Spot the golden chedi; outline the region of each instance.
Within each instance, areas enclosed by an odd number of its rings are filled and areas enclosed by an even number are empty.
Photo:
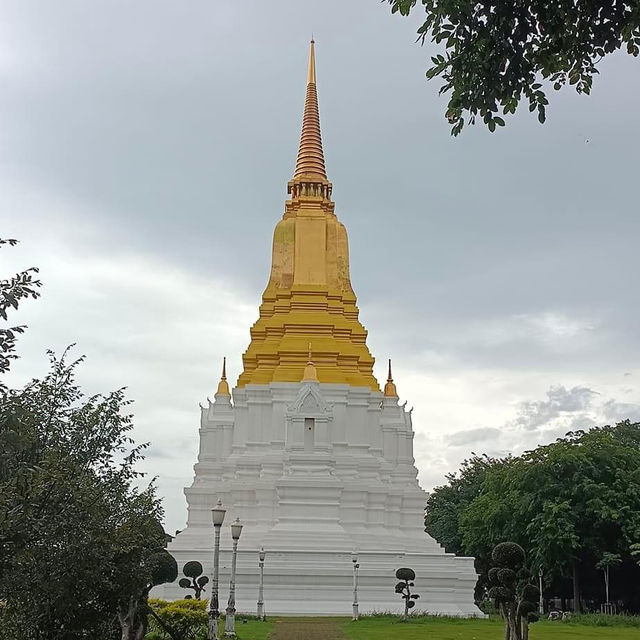
[[[288,184],[290,199],[286,202],[284,215],[274,231],[271,271],[269,281],[262,297],[258,320],[251,329],[251,342],[243,357],[244,370],[238,380],[238,386],[300,381],[307,361],[307,345],[311,340],[318,378],[321,383],[340,383],[380,390],[372,371],[374,360],[366,345],[367,333],[358,318],[359,313],[350,280],[347,230],[336,216],[331,198],[332,186],[326,175],[320,127],[316,83],[314,41],[311,44],[302,130],[294,176]]]

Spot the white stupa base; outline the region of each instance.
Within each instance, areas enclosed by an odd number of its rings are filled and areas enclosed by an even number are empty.
[[[366,553],[359,553],[358,598],[360,613],[388,612],[399,613],[403,612],[403,600],[393,591],[396,583],[395,572],[399,567],[411,567],[416,573],[414,592],[421,596],[412,612],[464,617],[483,616],[482,612],[474,605],[472,596],[476,578],[472,560],[441,554]],[[351,552],[290,552],[282,550],[268,553],[265,565],[264,602],[266,615],[308,616],[351,615],[353,600],[353,571]],[[236,587],[236,610],[241,613],[256,614],[258,595],[258,563],[256,551],[239,551]],[[221,611],[225,608],[229,590],[230,552],[224,551],[221,556],[220,588],[219,593]],[[186,591],[173,584],[157,588],[152,595],[169,599],[184,597]],[[195,557],[193,553],[174,553],[180,566]],[[211,561],[202,563],[209,575],[212,565]],[[211,593],[209,584],[205,597]]]
[[[396,569],[407,566],[416,572],[415,590],[420,596],[413,611],[456,616],[482,616],[474,601],[474,588],[477,578],[472,559],[450,555],[424,532],[423,518],[426,495],[417,482],[414,460],[411,415],[397,399],[366,388],[304,382],[251,385],[233,392],[234,404],[228,395],[217,394],[215,401],[202,409],[200,450],[193,485],[185,490],[189,508],[188,526],[167,546],[181,569],[187,561],[199,560],[210,578],[213,564],[213,531],[211,511],[219,498],[227,511],[221,534],[219,609],[224,610],[228,594],[231,540],[229,524],[238,516],[245,525],[239,543],[236,607],[239,612],[256,613],[258,596],[258,549],[266,550],[264,597],[266,615],[351,615],[353,602],[353,551],[357,552],[359,566],[358,600],[360,613],[403,611],[403,600],[394,591]],[[153,596],[176,600],[188,594],[176,582],[153,590]]]

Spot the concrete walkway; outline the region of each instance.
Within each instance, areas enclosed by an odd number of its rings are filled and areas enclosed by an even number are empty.
[[[291,618],[277,621],[274,631],[270,636],[269,640],[344,640],[344,636],[337,621],[330,619],[314,618],[313,620],[302,618]]]

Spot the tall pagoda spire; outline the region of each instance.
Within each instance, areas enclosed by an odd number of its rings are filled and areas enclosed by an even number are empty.
[[[251,329],[251,342],[243,356],[243,371],[238,380],[238,388],[250,384],[263,384],[317,380],[321,383],[347,384],[379,391],[379,385],[373,374],[374,360],[366,344],[367,332],[359,320],[355,294],[350,281],[347,231],[335,214],[335,205],[331,198],[332,186],[326,175],[320,128],[316,82],[315,43],[312,38],[310,45],[302,130],[294,175],[288,183],[288,194],[282,219],[277,224],[274,232],[270,278],[262,297],[258,319]],[[309,342],[313,342],[313,362],[308,349]]]
[[[301,201],[328,212],[333,212],[334,204],[331,200],[332,186],[327,178],[325,166],[321,134],[316,83],[315,42],[312,37],[310,44],[305,102],[299,148],[293,177],[288,184],[288,192],[293,198],[287,204],[288,211],[296,211],[301,205]]]
[[[306,95],[300,143],[294,175],[294,179],[304,177],[327,179],[324,161],[319,116],[316,82],[315,51],[315,43],[312,38],[310,45],[307,81]]]

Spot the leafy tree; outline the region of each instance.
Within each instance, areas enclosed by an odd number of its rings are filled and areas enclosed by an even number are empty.
[[[460,542],[455,552],[476,556],[476,569],[486,576],[493,547],[504,540],[511,540],[527,550],[526,570],[534,577],[542,566],[546,581],[559,581],[565,577],[572,579],[574,608],[579,609],[581,597],[580,575],[589,573],[605,551],[619,555],[630,564],[630,545],[637,541],[640,531],[640,424],[625,421],[619,424],[570,434],[549,445],[537,448],[502,464],[491,465],[465,487],[464,499],[460,499],[457,482],[466,472],[449,479],[446,490],[438,487],[426,508],[431,530],[448,529],[448,540],[456,539]],[[482,578],[479,582],[483,589],[486,584]],[[469,468],[479,468],[477,462]],[[438,508],[430,511],[434,503]]]
[[[609,594],[610,588],[610,568],[619,565],[622,561],[621,555],[607,552],[604,552],[595,567],[603,571],[605,586],[605,595],[606,593],[605,601],[608,605],[610,602]]]
[[[118,618],[122,631],[121,640],[143,640],[148,628],[148,616],[150,612],[148,605],[149,592],[155,586],[168,582],[172,582],[177,578],[178,572],[176,561],[162,546],[165,534],[158,520],[149,516],[149,512],[144,509],[128,520],[118,532],[123,537],[119,539],[117,556],[114,564],[116,589],[118,596]]]
[[[464,460],[458,472],[446,475],[447,484],[437,487],[430,493],[425,510],[425,531],[433,537],[450,553],[462,553],[464,549],[459,523],[459,516],[477,496],[489,470],[509,464],[510,458],[495,458],[484,455],[473,454],[471,458]]]
[[[460,526],[460,518],[480,493],[487,474],[494,470],[510,465],[511,457],[499,458],[473,454],[471,458],[463,461],[458,472],[447,474],[447,484],[437,487],[430,493],[425,510],[425,530],[451,553],[460,554],[468,553],[462,538],[462,530]],[[485,546],[481,553],[474,551],[476,555],[476,568],[480,577],[475,588],[476,599],[480,600],[486,588],[486,574],[492,546],[496,543],[492,539]]]
[[[420,0],[427,18],[418,30],[418,38],[423,44],[428,39],[444,47],[444,51],[432,57],[432,65],[426,74],[429,79],[439,76],[444,80],[439,93],[451,94],[445,115],[452,125],[452,135],[459,134],[465,123],[474,124],[479,117],[493,132],[497,126],[505,126],[501,115],[514,114],[522,99],[526,100],[530,111],[535,111],[541,124],[545,121],[548,100],[545,91],[548,85],[558,90],[569,83],[581,94],[589,94],[599,61],[608,54],[623,48],[634,57],[640,53],[640,3],[636,0],[605,2],[531,0],[527,2],[488,0],[471,3],[466,0]],[[406,15],[418,4],[417,0],[387,0],[395,12]]]
[[[205,590],[205,585],[209,582],[209,578],[203,575],[203,568],[201,563],[197,561],[188,561],[183,568],[183,573],[187,578],[182,578],[179,582],[179,587],[186,589],[193,589],[195,598],[196,600],[200,600],[202,592]],[[190,599],[192,595],[187,595],[185,599]]]
[[[14,639],[71,640],[88,637],[112,638],[121,620],[123,640],[138,640],[147,621],[143,606],[151,585],[176,578],[175,560],[163,549],[165,538],[160,522],[163,513],[153,485],[139,491],[135,485],[140,475],[135,468],[145,447],[130,440],[131,417],[124,412],[128,404],[121,389],[104,396],[85,398],[73,378],[80,360],[68,363],[66,353],[60,360],[51,355],[51,371],[41,380],[34,380],[23,389],[7,391],[0,406],[0,597],[6,604],[3,623],[12,625]]]
[[[29,298],[36,299],[40,295],[37,289],[41,286],[41,282],[33,277],[38,273],[37,267],[32,267],[7,279],[0,280],[0,317],[3,321],[8,322],[8,311],[17,310],[21,301]],[[17,335],[24,332],[24,325],[19,325],[0,328],[0,375],[9,371],[10,361],[16,358],[15,349]],[[18,243],[16,239],[0,239],[0,249],[3,245],[14,246]],[[5,388],[0,381],[0,393],[4,392]]]
[[[505,542],[497,545],[492,552],[492,559],[494,566],[488,571],[488,579],[490,586],[489,595],[494,599],[496,607],[500,612],[505,622],[505,640],[527,640],[529,632],[529,623],[539,619],[535,613],[537,608],[537,600],[540,594],[538,587],[522,581],[522,571],[525,559],[525,552],[520,546],[512,542]]]
[[[34,380],[21,390],[0,386],[0,603],[0,637],[15,640],[78,640],[87,638],[141,640],[146,628],[146,598],[152,585],[175,579],[178,570],[173,559],[163,548],[166,539],[160,523],[163,512],[153,484],[141,490],[136,487],[141,474],[135,470],[146,445],[135,445],[129,435],[132,424],[123,390],[86,398],[73,379],[81,359],[68,363],[68,351],[59,359],[50,353],[50,371],[43,379]],[[17,308],[22,299],[38,297],[39,282],[33,279],[34,268],[0,283],[0,313],[6,321],[8,310]],[[0,330],[0,370],[5,373],[15,355],[16,335],[23,327]]]
[[[415,607],[415,602],[420,596],[417,594],[411,592],[411,587],[414,587],[415,573],[411,568],[399,568],[396,572],[396,577],[399,581],[395,587],[395,592],[401,596],[405,603],[404,619],[407,619],[411,608]]]

